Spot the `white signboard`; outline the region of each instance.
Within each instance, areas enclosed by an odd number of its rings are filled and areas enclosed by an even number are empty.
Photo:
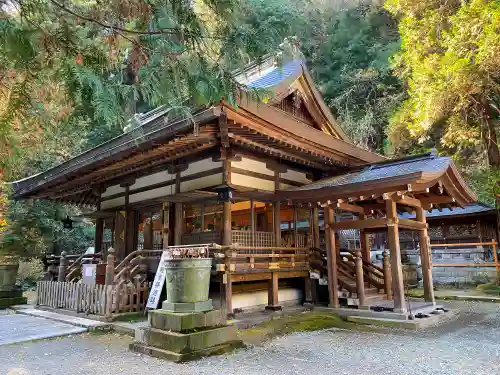
[[[156,309],[158,305],[161,293],[163,289],[164,283],[165,285],[166,271],[165,264],[167,260],[167,251],[163,251],[155,276],[153,284],[151,288],[147,303],[146,308],[151,309]]]

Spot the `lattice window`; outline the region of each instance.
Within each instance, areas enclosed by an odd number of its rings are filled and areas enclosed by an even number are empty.
[[[255,231],[255,242],[256,243],[252,244],[252,231],[236,230],[232,230],[232,244],[237,244],[241,246],[269,247],[272,247],[274,244],[274,237],[272,232]]]

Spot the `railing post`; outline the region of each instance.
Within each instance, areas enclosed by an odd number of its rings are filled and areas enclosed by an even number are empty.
[[[365,305],[365,297],[364,282],[362,253],[359,249],[355,254],[355,262],[356,276],[356,280],[357,294],[359,302],[359,307],[364,307]]]
[[[383,266],[384,280],[385,292],[389,300],[392,299],[392,284],[391,271],[388,254],[386,250],[384,250],[383,253]]]
[[[58,277],[57,281],[60,282],[64,282],[65,280],[66,274],[66,270],[68,266],[68,260],[66,257],[67,254],[64,250],[61,254],[60,261],[58,269]]]
[[[106,268],[105,279],[105,285],[113,285],[114,281],[115,273],[115,262],[114,249],[109,247],[108,251]]]

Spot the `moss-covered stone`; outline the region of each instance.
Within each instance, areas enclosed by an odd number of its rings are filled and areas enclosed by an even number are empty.
[[[187,334],[150,328],[143,328],[138,340],[147,346],[155,347],[177,353],[188,353],[223,344],[227,342],[237,341],[237,329],[234,327],[220,327],[199,332],[185,333]]]
[[[0,309],[6,308],[11,306],[25,304],[27,303],[27,298],[21,296],[19,297],[12,297],[0,298]]]
[[[215,346],[206,348],[198,351],[186,353],[176,353],[164,349],[152,347],[141,343],[134,343],[130,344],[129,349],[134,352],[151,356],[157,358],[164,359],[175,362],[184,362],[193,360],[207,356],[223,354],[240,347],[244,346],[242,342],[238,340],[239,341],[229,342]]]
[[[148,322],[151,327],[157,329],[181,332],[191,331],[198,328],[216,327],[221,326],[226,324],[226,320],[221,310],[214,310],[206,312],[192,313],[175,313],[163,310],[154,310],[148,313]]]

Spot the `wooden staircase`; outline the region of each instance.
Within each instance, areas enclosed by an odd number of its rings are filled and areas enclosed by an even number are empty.
[[[347,305],[355,305],[359,306],[359,303],[356,274],[356,250],[343,251],[337,258],[337,269],[338,277],[339,297],[347,300]],[[369,262],[363,261],[364,297],[364,306],[373,306],[380,302],[388,299],[386,290],[384,270],[381,268]],[[321,249],[311,248],[310,264],[311,270],[320,273],[321,277],[327,278],[327,268],[326,251]]]

